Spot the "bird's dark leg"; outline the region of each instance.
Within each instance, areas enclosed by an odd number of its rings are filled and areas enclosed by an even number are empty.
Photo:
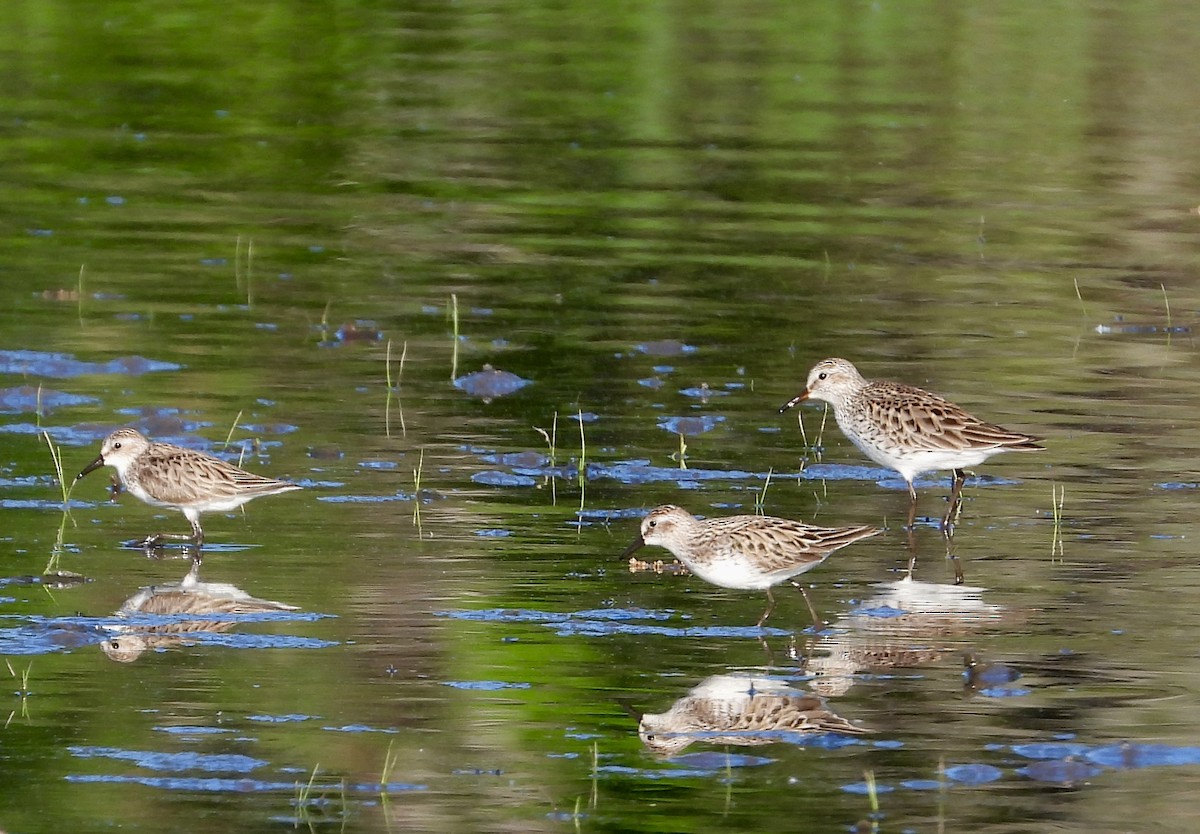
[[[198,519],[189,517],[192,530],[192,534],[158,533],[152,534],[137,542],[138,546],[148,549],[156,548],[163,544],[165,539],[188,542],[194,544],[198,553],[204,541],[204,534]]]
[[[193,540],[191,536],[183,534],[163,533],[156,533],[147,536],[140,540],[136,540],[133,544],[148,551],[153,551],[161,547],[167,539],[189,542]]]
[[[761,628],[775,608],[776,603],[771,590],[768,586],[767,590],[768,606],[755,626]]]
[[[964,584],[965,579],[961,561],[953,549],[953,538],[952,529],[949,533],[945,535],[946,553],[946,557],[952,562],[954,571],[954,585],[960,585]]]
[[[956,521],[961,509],[961,494],[965,478],[965,471],[961,469],[953,469],[953,476],[952,489],[946,514],[942,520],[940,529],[945,536],[951,535],[953,525]]]
[[[819,632],[826,623],[819,618],[813,606],[805,588],[798,582],[791,580],[792,584],[800,590],[812,617],[814,631]]]
[[[906,526],[905,525],[907,547],[909,554],[908,574],[911,579],[915,567],[916,557],[916,536],[915,531],[917,507],[917,493],[912,483],[908,482],[910,497],[910,503]]]
[[[192,538],[198,550],[201,547],[204,541],[204,533],[200,525],[198,516],[194,518],[188,517],[192,527]]]
[[[912,531],[915,526],[917,509],[918,497],[914,485],[909,481],[908,485],[910,500],[906,529]]]
[[[760,634],[757,638],[765,654],[765,669],[772,669],[775,665],[774,655],[769,644],[764,636]]]

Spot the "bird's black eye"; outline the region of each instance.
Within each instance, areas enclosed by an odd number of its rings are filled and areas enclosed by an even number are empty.
[[[120,449],[122,445],[119,441],[113,445],[114,450]]]
[[[657,526],[657,521],[658,520],[652,519],[648,522],[648,526],[652,528]]]
[[[824,380],[828,377],[827,373],[823,372],[818,375],[818,379],[820,380]]]

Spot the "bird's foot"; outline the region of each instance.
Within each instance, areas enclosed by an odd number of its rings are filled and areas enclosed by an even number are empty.
[[[128,542],[125,546],[141,550],[146,557],[156,559],[187,557],[198,563],[201,561],[201,545],[191,537],[179,534],[157,533]],[[172,547],[168,542],[169,540],[180,541],[178,548]]]

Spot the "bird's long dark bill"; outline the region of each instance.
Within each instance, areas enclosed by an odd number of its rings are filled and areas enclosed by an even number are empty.
[[[73,483],[78,481],[91,472],[105,465],[102,454],[83,469],[74,479]]]
[[[806,389],[779,408],[779,413],[783,413],[788,410],[796,406],[809,398],[809,391]]]
[[[645,546],[645,541],[640,534],[626,549],[622,554],[620,558],[627,558],[641,548]]]

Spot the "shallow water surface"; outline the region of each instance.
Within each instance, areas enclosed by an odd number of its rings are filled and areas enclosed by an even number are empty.
[[[1194,643],[1200,588],[1194,555],[1197,439],[1194,120],[1195,10],[1145,5],[674,7],[266,5],[213,14],[199,3],[17,6],[2,43],[6,187],[0,223],[0,648],[12,691],[2,733],[0,825],[4,830],[763,831],[795,818],[812,830],[1186,831],[1200,752]],[[949,541],[937,529],[950,485],[945,472],[919,477],[920,513],[909,536],[905,481],[862,457],[817,404],[778,414],[815,361],[828,355],[947,396],[987,419],[1046,438],[1042,454],[998,456],[968,480],[962,517]],[[621,558],[648,509],[669,502],[706,516],[758,511],[824,525],[875,524],[886,533],[837,553],[803,580],[826,625],[814,630],[802,598],[785,584],[763,629],[764,593],[722,590],[680,573],[661,549]],[[99,473],[61,493],[52,451],[69,481],[122,424],[305,487],[205,518],[204,562],[194,574],[186,547],[138,548],[146,533],[186,531],[182,515],[112,494]]]

